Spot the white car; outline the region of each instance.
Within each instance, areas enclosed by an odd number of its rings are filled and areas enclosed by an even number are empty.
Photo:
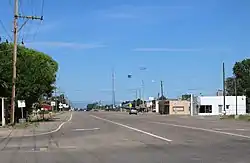
[[[138,111],[136,109],[132,109],[129,111],[129,115],[133,114],[137,115]]]

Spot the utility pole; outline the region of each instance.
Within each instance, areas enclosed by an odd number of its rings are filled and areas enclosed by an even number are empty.
[[[112,70],[112,96],[113,108],[115,108],[115,76],[114,67]]]
[[[12,111],[11,118],[11,123],[14,124],[15,122],[15,104],[16,98],[15,100],[16,94],[16,69],[17,51],[17,47],[18,33],[27,22],[30,19],[34,20],[35,19],[39,20],[43,20],[43,19],[42,15],[41,17],[31,16],[27,16],[19,15],[18,10],[18,0],[15,0],[14,9],[14,27],[13,31],[14,39],[13,59],[13,65],[12,88],[11,105],[11,113]],[[26,19],[26,20],[22,26],[18,30],[18,19],[21,18]]]
[[[161,81],[161,96],[162,98],[164,93],[163,90],[163,81]]]
[[[235,89],[235,94],[236,100],[235,98],[236,110],[236,115],[238,115],[238,106],[237,93],[237,80],[235,75],[235,80],[234,78],[235,82],[235,85],[234,83]]]
[[[144,86],[145,88],[144,84],[144,80],[142,80],[142,100],[141,98],[143,105],[144,108]]]
[[[226,97],[225,86],[225,66],[223,61],[223,109],[225,114],[226,112],[225,113],[226,109],[226,98],[225,95]]]

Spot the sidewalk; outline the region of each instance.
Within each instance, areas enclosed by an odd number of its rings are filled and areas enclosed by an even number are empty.
[[[8,136],[13,137],[31,136],[36,135],[40,135],[45,134],[49,132],[54,131],[64,122],[65,122],[70,118],[71,114],[71,112],[65,112],[61,113],[57,113],[55,116],[52,121],[40,122],[34,122],[27,127],[23,128],[4,128],[0,128],[0,139],[1,137],[3,138]]]

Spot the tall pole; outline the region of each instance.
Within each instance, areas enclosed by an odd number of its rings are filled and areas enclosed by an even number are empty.
[[[135,109],[137,106],[137,102],[138,96],[137,92],[138,94],[138,90],[136,88],[135,90],[135,96],[136,94],[135,103]]]
[[[235,94],[236,100],[235,98],[236,110],[236,116],[238,113],[238,106],[237,93],[237,80],[235,75],[235,85],[234,83],[235,89]]]
[[[13,32],[14,36],[14,41],[13,58],[13,66],[12,71],[13,69],[12,80],[12,88],[11,105],[11,123],[14,124],[15,122],[15,98],[16,94],[15,90],[16,82],[16,67],[17,51],[17,38],[18,26],[17,22],[18,16],[18,0],[15,0],[14,11],[14,28]]]
[[[223,61],[223,104],[224,114],[226,110],[226,100],[225,95],[226,97],[225,86],[225,66]]]
[[[114,67],[112,70],[112,96],[113,108],[115,108],[115,76]]]
[[[14,124],[15,122],[15,113],[16,89],[16,70],[17,52],[17,47],[18,33],[27,22],[29,19],[34,20],[43,20],[43,16],[39,17],[33,16],[27,16],[19,15],[18,10],[18,0],[15,0],[14,7],[14,19],[13,23],[14,25],[13,30],[14,42],[13,53],[13,57],[12,80],[12,87],[11,104],[11,123]],[[18,28],[18,18],[22,18],[27,20],[21,25],[19,29]]]
[[[144,86],[145,88],[144,84],[144,80],[142,80],[142,100],[141,98],[143,105],[144,108]]]
[[[161,81],[161,96],[162,98],[164,93],[163,90],[163,81]]]

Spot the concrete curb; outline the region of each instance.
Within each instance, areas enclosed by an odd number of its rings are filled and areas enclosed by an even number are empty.
[[[12,135],[12,131],[15,129],[11,130],[11,134],[5,137],[1,137],[4,138],[10,137],[13,138],[26,137],[39,136],[46,135],[57,132],[61,129],[64,124],[72,120],[73,115],[71,112],[70,116],[65,119],[65,121],[63,121],[63,122],[59,124],[57,128],[47,132],[40,133],[34,134],[30,134],[19,136]]]

